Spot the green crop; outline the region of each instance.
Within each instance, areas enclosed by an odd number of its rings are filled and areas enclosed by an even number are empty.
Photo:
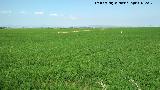
[[[160,90],[160,28],[147,27],[149,28],[111,28],[103,29],[99,28],[95,29],[46,29],[48,28],[40,29],[8,29],[0,30],[0,90],[19,90],[38,89],[65,90],[128,90]]]

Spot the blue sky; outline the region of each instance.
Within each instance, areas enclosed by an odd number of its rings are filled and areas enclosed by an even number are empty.
[[[78,26],[99,25],[120,26],[150,26],[148,25],[156,26],[160,26],[160,0],[147,0],[148,1],[152,2],[154,4],[144,5],[134,5],[134,6],[130,4],[124,5],[113,5],[113,6],[108,4],[106,5],[95,5],[94,2],[97,1],[109,1],[107,0],[0,0],[0,26],[22,26],[31,27],[52,26],[54,27],[59,26]],[[112,1],[128,1],[126,0],[109,0]],[[139,1],[146,2],[146,0],[142,0],[137,0]]]

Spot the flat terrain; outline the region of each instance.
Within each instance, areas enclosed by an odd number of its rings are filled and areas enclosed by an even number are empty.
[[[97,29],[44,29],[46,28],[38,29],[8,29],[0,30],[0,89],[3,90],[21,90],[36,89],[69,90],[122,90],[160,90],[160,28],[153,28],[119,28]]]

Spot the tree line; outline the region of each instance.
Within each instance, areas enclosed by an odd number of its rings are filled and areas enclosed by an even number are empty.
[[[5,29],[9,27],[7,27],[0,27],[0,29]]]

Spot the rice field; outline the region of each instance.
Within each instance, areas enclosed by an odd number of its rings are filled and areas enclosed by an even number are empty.
[[[149,27],[147,28],[109,28],[103,29],[99,28],[91,29],[68,29],[35,28],[11,29],[1,29],[0,32],[0,90],[23,90],[36,89],[49,90],[47,89],[56,90],[160,90],[160,28]]]

